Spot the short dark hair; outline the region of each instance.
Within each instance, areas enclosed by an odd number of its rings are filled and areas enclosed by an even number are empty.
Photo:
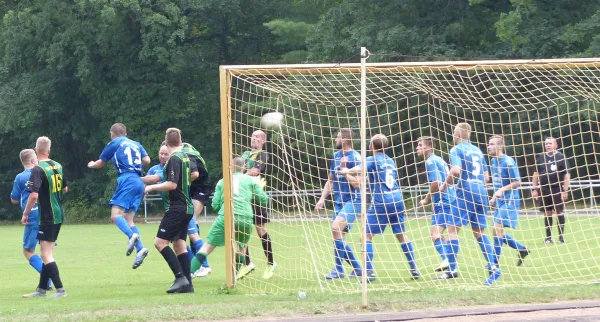
[[[352,140],[352,130],[348,128],[341,128],[340,131],[342,139],[347,140]]]

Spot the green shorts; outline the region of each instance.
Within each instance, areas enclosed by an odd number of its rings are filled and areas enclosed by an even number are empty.
[[[225,246],[225,233],[224,216],[218,216],[215,220],[211,226],[206,238],[206,242],[212,245],[217,246]],[[248,243],[250,237],[254,226],[252,223],[248,223],[241,221],[235,221],[235,240],[239,245],[237,246],[241,248]]]

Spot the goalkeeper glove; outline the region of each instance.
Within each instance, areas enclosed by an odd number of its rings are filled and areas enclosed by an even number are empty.
[[[263,191],[266,186],[266,180],[263,178],[259,176],[255,177],[254,176],[254,181]]]

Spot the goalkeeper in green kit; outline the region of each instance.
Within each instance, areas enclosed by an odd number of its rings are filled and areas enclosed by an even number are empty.
[[[232,160],[234,172],[233,174],[234,212],[235,240],[238,245],[236,252],[236,269],[245,261],[245,250],[254,227],[253,216],[253,200],[261,205],[267,205],[268,197],[259,181],[254,178],[243,173],[245,169],[244,161],[241,158],[237,157]],[[225,232],[223,184],[222,178],[217,184],[214,196],[212,202],[212,207],[219,214],[212,225],[208,233],[205,243],[197,253],[192,261],[191,266],[195,276],[200,270],[200,265],[213,250],[218,246],[225,246]]]

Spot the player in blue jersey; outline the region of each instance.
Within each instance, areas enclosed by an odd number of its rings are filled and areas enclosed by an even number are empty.
[[[165,164],[169,158],[170,155],[169,150],[166,144],[162,144],[159,150],[159,164],[153,166],[148,170],[146,175],[150,176],[151,175],[158,175],[160,178],[160,182],[164,181],[163,175],[164,167]]]
[[[452,167],[446,181],[439,190],[444,193],[449,186],[455,184],[455,180],[458,180],[456,188],[457,202],[460,213],[463,218],[468,218],[474,235],[487,262],[489,274],[488,278],[484,283],[485,287],[491,285],[500,277],[501,273],[500,269],[495,265],[494,250],[492,245],[488,237],[484,231],[487,226],[486,215],[489,201],[485,184],[489,179],[488,167],[486,159],[480,149],[470,142],[470,138],[471,126],[467,123],[460,123],[456,125],[453,135],[455,145],[450,151],[450,159]]]
[[[456,204],[456,193],[454,187],[450,187],[443,193],[438,190],[447,179],[450,170],[447,163],[440,157],[434,154],[434,143],[432,137],[422,137],[418,139],[417,154],[425,158],[427,178],[430,185],[429,191],[426,195],[420,202],[421,207],[433,202],[433,209],[431,235],[432,240],[436,249],[442,258],[442,262],[436,271],[445,271],[437,279],[448,279],[458,277],[457,261],[456,259],[459,252],[459,244],[458,233],[463,224],[466,224],[461,217]],[[448,236],[444,241],[444,231],[447,230]]]
[[[504,227],[516,229],[520,207],[520,193],[519,189],[521,181],[517,165],[514,159],[504,153],[504,140],[502,136],[495,135],[490,138],[488,145],[488,154],[492,157],[491,162],[491,167],[492,179],[495,191],[493,196],[490,200],[490,205],[495,206],[494,219],[494,244],[496,265],[498,265],[503,243],[519,252],[517,266],[522,266],[524,258],[530,254],[530,250],[519,242],[512,236],[504,232]]]
[[[408,261],[412,278],[417,279],[421,277],[417,268],[415,258],[415,252],[412,244],[405,233],[405,207],[398,180],[397,167],[395,161],[385,153],[385,149],[389,146],[387,137],[382,134],[376,134],[371,139],[369,148],[373,155],[366,158],[366,168],[371,196],[371,202],[367,212],[366,241],[366,250],[367,254],[366,271],[369,281],[373,281],[376,277],[373,265],[374,252],[372,240],[374,235],[383,234],[388,224],[390,225],[393,233],[399,242]],[[360,165],[350,169],[346,168],[341,170],[342,175],[358,175],[362,170]]]
[[[315,206],[315,210],[318,211],[324,208],[326,199],[332,194],[334,201],[334,216],[331,228],[334,241],[334,251],[335,267],[330,273],[325,276],[326,279],[337,279],[345,277],[344,270],[342,264],[345,259],[352,267],[353,271],[349,277],[353,277],[362,276],[362,268],[355,256],[350,245],[345,242],[344,235],[350,231],[356,219],[356,215],[360,213],[361,196],[360,195],[360,180],[358,176],[350,175],[342,175],[341,170],[345,168],[351,168],[361,165],[360,154],[353,149],[352,138],[352,130],[344,128],[338,132],[335,142],[337,150],[333,155],[330,165],[328,179],[323,188],[321,197]]]
[[[27,186],[33,167],[39,163],[34,149],[25,149],[20,152],[19,156],[25,171],[18,174],[15,178],[10,196],[12,204],[21,206],[21,212],[25,210],[30,191]],[[39,226],[39,221],[38,206],[35,204],[29,214],[27,222],[25,226],[23,237],[23,254],[33,268],[40,274],[42,270],[43,262],[40,256],[34,253],[38,242],[37,237]]]
[[[126,255],[128,256],[132,253],[134,248],[138,251],[134,260],[133,267],[135,269],[141,265],[148,252],[143,246],[139,229],[135,225],[133,220],[135,213],[138,209],[143,197],[144,191],[144,184],[141,179],[142,171],[142,166],[150,163],[150,158],[145,150],[140,143],[127,138],[127,134],[125,125],[120,123],[115,123],[110,130],[111,140],[101,153],[99,160],[88,162],[88,168],[102,168],[110,160],[113,164],[118,175],[117,186],[114,194],[109,203],[111,206],[111,218],[118,228],[127,236],[129,240]]]

